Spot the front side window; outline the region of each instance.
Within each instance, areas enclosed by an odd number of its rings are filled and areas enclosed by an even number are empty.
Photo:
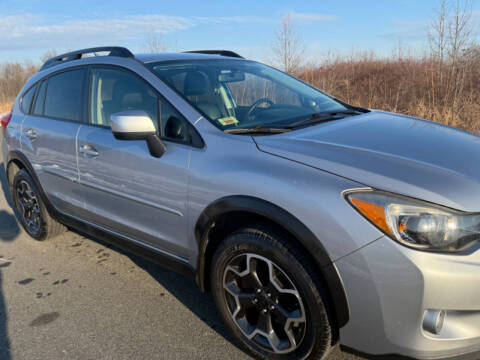
[[[338,112],[347,111],[346,107],[339,102],[300,81],[266,65],[250,61],[227,59],[223,60],[182,60],[159,62],[150,64],[149,69],[176,91],[198,110],[202,113],[216,126],[225,130],[235,128],[250,128],[256,126],[287,126],[307,117],[320,113]]]
[[[33,98],[34,98],[36,87],[37,89],[37,85],[34,85],[23,95],[21,103],[21,107],[22,111],[26,114],[29,114]]]
[[[105,68],[97,68],[92,71],[91,79],[90,108],[90,123],[94,125],[106,126],[110,126],[111,115],[128,110],[142,110],[148,113],[150,117],[153,121],[158,131],[158,98],[154,90],[143,80],[134,74],[127,71]]]
[[[44,109],[44,115],[47,117],[62,119],[73,121],[80,121],[81,117],[82,90],[84,78],[84,70],[82,69],[67,71],[51,76],[48,80]]]
[[[128,110],[142,110],[148,113],[154,124],[159,135],[164,139],[188,144],[191,140],[192,131],[191,127],[181,114],[171,105],[157,94],[155,90],[145,81],[138,76],[128,71],[108,68],[98,68],[93,70],[91,78],[92,83],[90,97],[90,123],[94,125],[106,126],[110,126],[110,119],[113,114]]]

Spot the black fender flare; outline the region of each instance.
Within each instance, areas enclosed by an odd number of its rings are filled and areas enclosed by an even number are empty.
[[[349,307],[343,283],[337,270],[320,240],[299,220],[293,215],[274,204],[259,198],[247,196],[229,196],[218,200],[209,205],[202,213],[198,219],[195,228],[195,236],[198,246],[199,251],[197,265],[197,281],[203,292],[205,289],[205,271],[206,259],[205,255],[209,240],[208,237],[210,228],[217,217],[223,214],[234,211],[244,211],[259,215],[279,224],[294,236],[308,251],[313,258],[321,272],[333,302],[334,309],[339,327],[343,327],[349,320]]]
[[[5,165],[5,169],[7,177],[9,174],[9,167],[11,162],[14,161],[19,162],[28,170],[30,174],[38,184],[38,179],[31,164],[25,155],[21,152],[17,150],[13,150],[8,153],[7,157],[7,161]]]
[[[13,150],[8,153],[6,167],[5,169],[8,182],[9,177],[9,173],[10,163],[13,161],[18,162],[22,164],[24,168],[26,168],[36,185],[40,192],[40,197],[41,195],[42,200],[51,216],[58,218],[59,214],[58,213],[49,200],[46,195],[34,169],[27,157],[20,151],[16,150]]]

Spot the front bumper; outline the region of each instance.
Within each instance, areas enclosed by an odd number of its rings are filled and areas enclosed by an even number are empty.
[[[345,288],[350,310],[350,320],[340,331],[340,341],[344,345],[369,354],[398,354],[421,359],[447,358],[480,351],[480,246],[470,250],[467,254],[443,254],[424,252],[407,248],[386,237],[384,237],[335,262]],[[436,335],[428,330],[428,322],[424,318],[439,311],[444,311],[445,317],[443,325]]]

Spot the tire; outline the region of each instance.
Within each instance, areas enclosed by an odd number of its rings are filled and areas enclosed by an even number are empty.
[[[310,260],[285,236],[268,227],[260,226],[252,226],[237,231],[226,237],[218,247],[212,259],[211,272],[211,286],[214,298],[221,317],[235,340],[243,350],[255,358],[284,360],[297,359],[325,359],[333,343],[333,322],[328,311],[327,295],[317,270]],[[271,329],[275,333],[268,338],[261,333],[272,334]]]
[[[21,169],[16,173],[11,186],[11,195],[13,203],[15,207],[17,217],[22,226],[31,237],[39,241],[44,241],[55,237],[66,231],[66,227],[58,222],[50,216],[41,197],[41,193],[30,175],[25,169]]]

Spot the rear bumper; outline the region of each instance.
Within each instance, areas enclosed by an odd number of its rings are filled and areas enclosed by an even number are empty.
[[[449,358],[480,351],[480,249],[472,250],[469,254],[455,255],[445,255],[412,250],[398,244],[386,236],[339,260],[335,263],[344,284],[350,309],[350,321],[339,331],[342,344],[360,351],[371,354],[398,354],[421,359]],[[442,327],[437,327],[435,335],[435,325],[441,324],[441,317],[434,317],[442,312],[445,316]]]

